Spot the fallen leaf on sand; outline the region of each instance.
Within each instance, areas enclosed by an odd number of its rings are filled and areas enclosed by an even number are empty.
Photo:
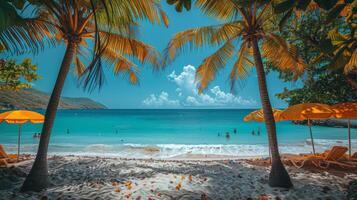
[[[117,186],[119,184],[117,182],[113,181],[112,184],[112,186]]]
[[[192,180],[192,175],[189,175],[189,181],[191,184]]]
[[[267,196],[259,196],[261,197],[257,197],[256,200],[269,200],[269,197]]]
[[[176,185],[176,190],[180,190],[182,186],[181,182]]]
[[[160,197],[162,196],[162,193],[158,192],[157,193],[156,195]]]
[[[132,187],[132,182],[131,181],[127,181],[125,184],[125,185],[129,191],[130,190],[131,190],[133,186]]]
[[[118,189],[114,189],[116,190],[114,191],[118,193],[121,192],[120,188],[116,188]]]
[[[181,180],[184,180],[185,178],[185,176],[183,176],[182,175]]]
[[[207,200],[207,198],[204,192],[203,194],[202,192],[201,196],[201,200]]]
[[[131,195],[132,194],[128,192],[126,193],[125,193],[124,197],[125,195],[125,198],[129,199]]]

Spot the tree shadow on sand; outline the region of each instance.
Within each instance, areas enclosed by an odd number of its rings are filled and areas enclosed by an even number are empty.
[[[345,198],[345,190],[334,178],[327,175],[323,176],[294,168],[288,167],[290,173],[295,187],[289,190],[276,188],[270,188],[267,183],[270,168],[258,166],[253,166],[243,161],[209,161],[203,162],[187,161],[183,162],[169,161],[135,160],[112,159],[98,158],[74,158],[70,160],[59,157],[59,158],[49,160],[50,177],[52,184],[46,191],[39,193],[28,193],[26,197],[35,196],[40,197],[43,195],[50,197],[60,197],[63,199],[73,199],[86,197],[92,199],[98,198],[103,199],[123,197],[126,193],[114,192],[118,187],[113,184],[123,185],[129,181],[134,182],[134,188],[130,190],[132,195],[144,197],[152,196],[155,199],[201,199],[202,195],[209,199],[254,199],[258,197],[265,196],[276,199],[298,199],[310,197],[312,193],[318,193],[322,199],[333,199],[332,196],[337,196],[341,199]],[[12,189],[17,192],[24,178],[20,177]],[[28,166],[21,168],[28,173]],[[146,181],[148,186],[139,185]],[[176,187],[179,182],[183,185],[179,188]],[[191,182],[187,177],[192,176]]]

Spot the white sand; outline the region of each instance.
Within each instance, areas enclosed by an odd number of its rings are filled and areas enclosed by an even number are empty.
[[[228,160],[205,161],[179,160],[181,161],[145,160],[67,156],[65,157],[52,157],[49,162],[49,166],[52,185],[46,192],[22,194],[18,192],[24,177],[13,179],[14,185],[6,189],[0,190],[0,199],[38,199],[46,195],[49,199],[146,199],[197,199],[201,199],[203,194],[207,199],[255,199],[261,196],[267,196],[272,199],[345,199],[347,183],[357,178],[356,174],[348,173],[343,178],[327,173],[313,173],[305,170],[287,166],[295,187],[289,190],[269,187],[267,183],[269,168],[260,166],[253,166],[242,160],[226,161]],[[28,172],[32,164],[31,162],[19,167],[23,172]],[[6,180],[4,177],[0,177],[0,181]]]

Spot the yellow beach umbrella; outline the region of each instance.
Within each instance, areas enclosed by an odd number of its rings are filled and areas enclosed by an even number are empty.
[[[347,119],[348,121],[348,139],[349,151],[349,155],[350,157],[352,153],[351,150],[351,135],[350,124],[350,120],[352,120],[357,119],[357,103],[353,102],[347,102],[345,103],[341,103],[333,105],[331,107],[334,111],[335,112],[334,117],[340,119]]]
[[[243,118],[244,121],[246,122],[251,121],[262,122],[266,121],[264,119],[264,114],[263,109],[259,109],[259,110],[254,111],[250,113]],[[276,109],[272,109],[273,111],[274,119],[275,121],[279,121],[280,119],[280,113],[283,111]]]
[[[310,120],[326,119],[331,117],[334,115],[334,111],[332,109],[329,105],[317,103],[302,103],[304,104],[299,104],[289,107],[282,112],[281,112],[280,116],[280,120],[291,120],[295,121],[308,120],[308,122],[313,152],[315,155],[315,149],[314,144],[311,127],[311,123]]]
[[[11,111],[5,112],[0,114],[0,123],[4,121],[10,124],[17,124],[19,125],[18,134],[18,153],[17,160],[19,160],[20,148],[20,147],[21,125],[28,122],[35,123],[43,123],[44,121],[44,116],[41,114],[36,112],[24,110],[13,110],[15,111]]]

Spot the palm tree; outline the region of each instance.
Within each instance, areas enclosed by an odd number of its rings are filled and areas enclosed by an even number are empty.
[[[60,97],[64,83],[72,65],[74,66],[74,70],[81,78],[82,82],[86,88],[91,89],[103,83],[102,62],[105,61],[108,66],[112,66],[115,74],[123,73],[127,75],[130,82],[134,84],[138,82],[138,66],[129,58],[133,58],[141,63],[150,62],[154,67],[158,67],[159,54],[154,48],[140,41],[135,38],[135,27],[137,24],[136,20],[146,19],[153,23],[159,23],[164,22],[167,27],[168,19],[165,13],[161,9],[160,4],[155,0],[36,0],[31,2],[36,16],[32,17],[32,24],[39,24],[45,27],[37,26],[39,33],[46,33],[39,36],[43,37],[34,37],[38,34],[33,33],[34,29],[29,29],[21,24],[14,26],[10,25],[1,32],[0,35],[4,35],[10,32],[17,37],[1,39],[2,47],[11,48],[9,44],[26,45],[30,47],[38,47],[38,42],[43,42],[43,40],[56,41],[53,45],[65,43],[66,49],[50,99],[47,107],[38,150],[35,161],[21,189],[23,191],[40,191],[48,186],[48,177],[47,154],[50,137]],[[30,38],[23,44],[16,39],[25,39]]]
[[[267,129],[272,159],[272,165],[269,180],[269,185],[273,187],[283,187],[288,188],[292,186],[290,178],[284,166],[281,161],[278,146],[275,123],[269,98],[262,57],[266,58],[280,69],[290,71],[297,77],[303,73],[305,65],[303,61],[298,55],[296,47],[287,43],[287,42],[273,31],[277,29],[274,23],[276,20],[272,10],[272,1],[264,0],[255,0],[243,1],[227,0],[223,2],[220,0],[197,0],[196,5],[201,9],[203,13],[223,21],[223,24],[190,29],[176,34],[169,43],[165,51],[165,65],[170,62],[181,52],[188,48],[191,49],[208,46],[220,46],[218,50],[204,59],[202,64],[197,68],[196,75],[199,85],[199,92],[202,92],[215,77],[217,71],[225,66],[229,58],[237,54],[238,58],[233,65],[230,75],[230,78],[233,88],[237,79],[246,77],[254,66],[257,74],[261,100]],[[236,44],[240,45],[239,51],[236,51]]]

